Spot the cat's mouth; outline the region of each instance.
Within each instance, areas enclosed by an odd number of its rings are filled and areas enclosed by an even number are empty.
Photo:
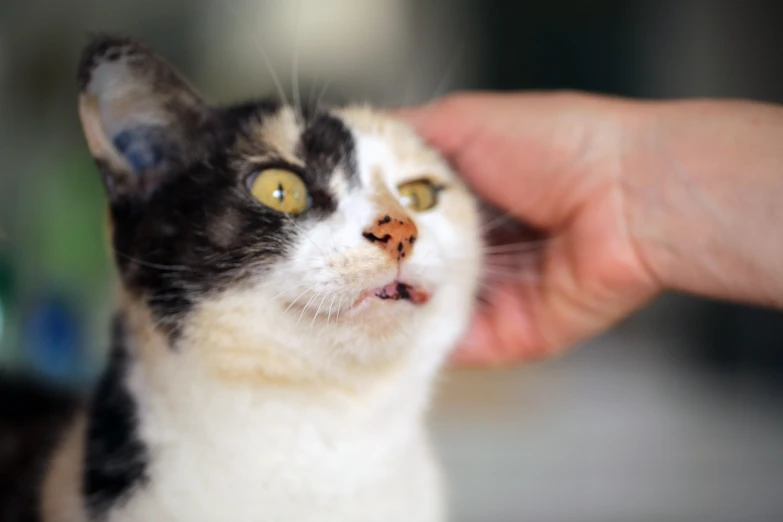
[[[383,300],[391,299],[392,300],[407,300],[416,305],[424,304],[428,301],[430,297],[429,293],[422,289],[399,281],[395,281],[383,287],[374,289],[367,292],[360,298],[360,301],[369,297],[376,297]]]
[[[375,301],[407,301],[415,305],[422,305],[428,302],[430,298],[430,293],[422,288],[397,280],[387,284],[387,285],[366,290],[360,294],[352,308],[354,312],[361,309]]]
[[[423,288],[396,280],[386,285],[366,290],[360,293],[358,297],[354,303],[346,308],[344,314],[339,314],[339,310],[334,313],[334,320],[343,315],[352,315],[370,306],[373,302],[380,306],[382,301],[407,301],[414,305],[422,305],[428,302],[431,297],[431,293]],[[317,317],[322,316],[331,318],[331,312],[324,313],[321,309],[323,306],[310,308],[309,303],[303,306],[298,304],[294,300],[286,309],[293,308],[300,310],[302,315],[309,311]]]

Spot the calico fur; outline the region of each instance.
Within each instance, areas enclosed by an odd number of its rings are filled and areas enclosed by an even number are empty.
[[[366,105],[324,108],[301,114],[277,100],[252,101],[225,107],[212,107],[154,51],[133,40],[103,35],[94,38],[84,51],[78,70],[79,108],[86,139],[105,187],[110,209],[114,258],[119,278],[118,304],[108,365],[88,403],[69,414],[30,492],[34,518],[1,518],[10,522],[269,521],[442,521],[446,515],[445,490],[424,424],[436,373],[468,324],[478,284],[480,240],[476,202],[447,164],[407,126]],[[298,215],[282,214],[259,203],[247,188],[254,175],[271,167],[298,174],[308,189],[310,205]],[[434,209],[417,213],[401,204],[398,186],[424,176],[441,186]],[[409,288],[425,298],[414,304]]]

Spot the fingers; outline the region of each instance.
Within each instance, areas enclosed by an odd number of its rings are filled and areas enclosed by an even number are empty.
[[[481,103],[482,95],[474,94],[458,94],[442,98],[425,105],[395,109],[391,115],[404,120],[414,127],[419,134],[431,145],[436,148],[448,159],[460,163],[460,153],[469,142],[469,138],[483,123],[481,119],[474,116],[477,105]]]
[[[541,331],[536,323],[537,317],[531,306],[537,303],[528,299],[524,292],[509,288],[498,288],[492,295],[488,306],[478,311],[475,315],[470,329],[452,358],[452,363],[459,367],[482,366],[500,367],[519,363],[532,362],[548,357],[559,351],[563,346],[551,345],[549,341],[541,336]]]
[[[586,232],[580,237],[566,236],[562,242],[551,244],[535,279],[514,285],[505,284],[496,288],[487,297],[490,303],[480,307],[472,323],[470,331],[453,357],[456,366],[500,366],[537,361],[555,356],[575,345],[611,327],[655,297],[662,290],[658,283],[650,278],[615,232],[604,238]],[[590,230],[598,229],[609,231],[606,220],[594,220],[581,216],[580,224]],[[573,234],[579,231],[579,226],[571,228]]]
[[[584,97],[571,94],[555,93],[497,94],[478,93],[452,95],[423,106],[396,110],[392,113],[414,126],[419,134],[445,157],[479,196],[526,222],[543,229],[560,227],[583,198],[595,180],[584,176],[584,157],[589,150],[592,162],[597,154],[591,148],[590,120],[579,115],[589,103]]]
[[[609,318],[597,317],[586,320],[581,311],[562,307],[557,298],[553,301],[543,296],[530,296],[528,303],[523,296],[509,293],[495,303],[491,310],[478,312],[474,318],[470,330],[450,360],[455,367],[499,367],[536,362],[552,358],[604,329],[609,323]]]

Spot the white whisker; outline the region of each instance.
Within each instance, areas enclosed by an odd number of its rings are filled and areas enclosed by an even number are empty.
[[[502,214],[481,225],[480,230],[482,235],[487,233],[510,220],[515,219],[514,214],[515,210],[510,210]]]
[[[316,100],[315,109],[317,110],[321,105],[321,103],[332,82],[331,80],[328,80],[324,85],[319,94],[317,99]]]
[[[314,105],[316,89],[316,82],[317,76],[315,76],[311,83],[307,100],[307,104],[308,110],[312,113],[316,111],[317,107]]]
[[[317,292],[309,299],[302,311],[296,324],[298,327],[298,325],[307,309],[308,309],[311,302],[320,295],[320,292]]]
[[[484,278],[494,281],[496,284],[505,283],[520,283],[531,284],[540,282],[540,277],[537,277],[533,274],[521,272],[515,272],[511,273],[496,271],[486,271],[482,274]]]
[[[270,304],[270,303],[289,291],[294,289],[295,288],[303,286],[303,283],[299,283],[282,291],[267,301],[264,305]]]
[[[405,73],[407,76],[406,86],[402,98],[400,105],[404,106],[412,103],[412,93],[415,93],[416,79],[416,72],[415,67],[411,69],[406,69]]]
[[[292,63],[292,86],[294,106],[300,123],[304,123],[304,116],[301,101],[301,95],[299,91],[299,56],[300,40],[299,36],[302,23],[302,1],[300,0],[297,7],[295,34],[294,35],[294,45]]]
[[[486,254],[520,253],[529,251],[542,250],[553,242],[556,238],[549,238],[541,240],[534,240],[508,244],[488,246],[483,248],[482,251]]]
[[[289,105],[288,100],[279,78],[272,65],[271,61],[260,42],[255,36],[256,33],[252,27],[247,27],[250,29],[249,33],[252,40],[271,74],[272,79],[284,104]],[[245,24],[245,20],[241,16],[233,2],[235,0],[225,0],[236,19],[241,24]]]
[[[295,228],[307,238],[314,246],[334,264],[334,259],[325,251],[295,222],[287,213],[283,215],[293,224]]]
[[[339,321],[339,316],[341,308],[342,300],[342,296],[341,296],[338,302],[338,305],[336,315],[336,322]]]
[[[112,247],[113,252],[114,252],[121,257],[139,265],[164,271],[171,271],[175,272],[188,271],[194,271],[194,269],[190,267],[182,265],[167,265],[149,262],[125,254]]]
[[[335,295],[333,295],[331,300],[328,312],[327,319],[327,326],[329,325],[331,317],[333,305],[334,305]]]
[[[312,319],[308,332],[311,332],[316,319],[318,316],[323,305],[324,301],[328,294],[324,293],[320,303]]]
[[[465,47],[461,45],[454,54],[442,76],[441,80],[437,83],[433,93],[430,99],[438,98],[443,92],[451,78],[456,70],[463,55]]]
[[[312,289],[315,285],[316,284],[314,284],[310,286],[303,292],[293,301],[292,301],[286,309],[285,312],[288,312],[289,309],[303,296]]]

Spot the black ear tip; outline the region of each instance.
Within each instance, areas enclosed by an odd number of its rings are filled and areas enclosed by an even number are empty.
[[[104,61],[114,61],[121,57],[140,52],[147,52],[147,48],[141,43],[129,37],[104,33],[90,33],[88,37],[88,41],[82,51],[77,72],[77,81],[79,89],[83,91],[88,86],[93,71],[97,65]]]

